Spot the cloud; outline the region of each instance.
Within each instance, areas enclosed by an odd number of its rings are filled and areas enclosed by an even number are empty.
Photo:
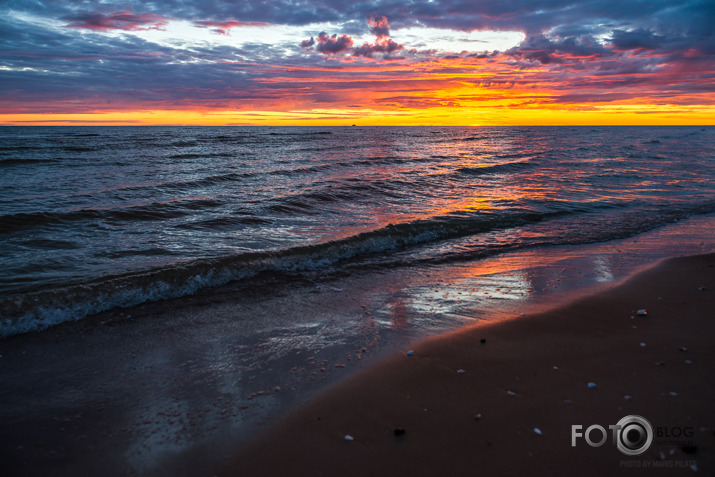
[[[229,20],[225,21],[194,21],[195,26],[211,28],[215,33],[223,35],[230,35],[230,28],[253,26],[266,26],[270,24],[263,22],[242,22],[235,20]]]
[[[168,20],[165,18],[153,13],[136,14],[130,10],[106,14],[97,12],[86,12],[74,15],[64,17],[64,19],[71,22],[65,26],[72,28],[84,28],[94,30],[117,30],[132,31],[152,29],[160,29],[168,24]]]
[[[390,39],[386,39],[374,44],[365,43],[360,46],[355,48],[352,53],[355,56],[372,57],[376,53],[383,53],[388,55],[399,50],[404,49],[404,45],[399,44]]]
[[[645,29],[641,29],[629,31],[614,29],[610,40],[612,45],[618,50],[624,51],[633,50],[655,50],[661,46],[665,38]]]
[[[368,17],[368,23],[370,27],[370,32],[374,34],[379,41],[390,36],[390,26],[387,17],[382,16],[380,17]]]
[[[536,35],[527,38],[519,45],[506,51],[505,54],[512,57],[529,61],[537,61],[543,64],[558,63],[562,63],[566,61],[583,59],[587,58],[592,59],[608,56],[611,54],[606,48],[593,38],[588,36],[560,38],[549,38],[543,35]]]
[[[349,49],[353,46],[353,42],[352,38],[343,33],[339,38],[336,34],[329,36],[324,32],[321,32],[318,36],[316,50],[321,53],[328,55],[339,54]]]
[[[396,51],[404,49],[404,45],[398,44],[389,38],[390,32],[390,26],[387,17],[382,16],[380,17],[368,17],[368,23],[370,28],[370,32],[376,36],[376,40],[375,44],[365,43],[353,50],[353,56],[372,57],[376,53],[381,53],[388,55]]]
[[[337,54],[349,51],[354,57],[365,57],[372,58],[374,54],[379,53],[383,54],[387,56],[397,51],[404,49],[404,45],[398,43],[389,38],[390,27],[387,17],[384,16],[380,17],[368,17],[368,23],[370,31],[376,36],[376,40],[374,44],[364,43],[360,46],[353,48],[353,39],[346,34],[342,34],[339,38],[335,33],[331,38],[325,32],[321,32],[318,36],[316,50],[321,53],[328,55]],[[312,36],[308,39],[301,41],[300,46],[309,49],[315,45],[315,40]]]

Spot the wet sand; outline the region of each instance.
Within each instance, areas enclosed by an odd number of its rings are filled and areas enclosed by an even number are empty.
[[[415,344],[413,352],[392,356],[327,391],[289,415],[235,455],[219,475],[541,475],[590,475],[683,474],[712,475],[715,471],[715,319],[715,254],[672,259],[641,273],[618,286],[535,316],[529,315],[498,323],[482,324]],[[572,447],[572,425],[582,425],[582,432],[595,423],[607,429],[629,414],[644,416],[653,427],[653,443],[641,455],[627,456],[612,445],[610,434],[602,447],[590,447],[581,436]],[[602,439],[598,430],[590,434],[591,442]]]

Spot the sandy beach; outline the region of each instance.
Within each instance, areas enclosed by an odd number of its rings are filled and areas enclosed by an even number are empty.
[[[289,415],[239,452],[218,475],[592,475],[681,474],[712,475],[715,471],[715,347],[711,344],[715,331],[713,316],[715,281],[715,254],[668,260],[610,289],[536,316],[519,316],[504,322],[480,325],[418,343],[410,352],[392,356],[331,389]],[[610,432],[603,446],[591,447],[582,436],[573,437],[572,426],[579,425],[581,433],[594,424],[607,429],[628,415],[644,416],[652,426],[653,441],[641,455],[627,456],[612,444]],[[598,429],[588,436],[593,443],[602,440]]]

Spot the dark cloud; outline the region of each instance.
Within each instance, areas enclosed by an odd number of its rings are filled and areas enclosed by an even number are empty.
[[[162,28],[168,23],[168,19],[153,13],[146,13],[138,14],[128,11],[115,12],[107,14],[96,12],[86,12],[64,17],[64,20],[69,21],[67,26],[73,28],[83,28],[95,30],[118,30],[131,31]]]
[[[466,55],[468,57],[480,59],[488,59],[497,57],[500,53],[498,50],[494,50],[490,52],[487,51],[477,52],[470,53]]]
[[[192,0],[154,0],[141,3],[143,11],[163,17],[169,12],[173,19],[219,21],[228,18],[237,18],[244,22],[261,22],[290,25],[304,25],[320,22],[342,24],[371,17],[377,20],[376,12],[392,21],[394,29],[415,25],[471,31],[479,29],[525,31],[529,36],[539,33],[547,33],[555,28],[571,25],[592,29],[602,26],[609,28],[622,28],[625,24],[634,29],[656,25],[655,33],[664,34],[669,30],[707,33],[712,30],[715,17],[712,0],[624,0],[617,2],[606,0],[577,1],[573,0],[479,0],[439,0],[429,1],[379,0],[313,0],[309,1],[281,0],[257,0],[247,1],[215,0],[203,2]],[[32,2],[20,0],[9,0],[4,3],[10,8],[29,11],[54,18],[77,14],[78,5],[85,12],[106,12],[107,2],[103,0]]]
[[[548,38],[542,35],[538,35],[527,38],[519,45],[506,51],[505,54],[512,57],[529,61],[537,61],[543,64],[560,63],[588,58],[593,59],[611,55],[607,49],[593,38],[586,36],[578,38],[573,37],[561,38]]]
[[[283,53],[261,45],[260,49],[221,47],[195,48],[191,51],[158,45],[131,35],[113,36],[95,35],[89,43],[85,34],[74,29],[55,31],[28,28],[21,24],[8,23],[3,27],[8,36],[0,36],[3,52],[0,65],[7,68],[0,77],[0,113],[84,113],[141,109],[226,108],[240,109],[260,103],[279,102],[284,93],[269,90],[255,81],[264,75],[254,60],[260,53],[269,62],[277,62]]]
[[[654,50],[660,47],[666,38],[659,36],[648,30],[642,29],[631,31],[627,31],[616,29],[612,31],[611,44],[618,50]]]

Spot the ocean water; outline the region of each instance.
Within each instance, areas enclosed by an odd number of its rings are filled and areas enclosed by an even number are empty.
[[[715,212],[715,127],[496,127],[490,128],[388,127],[281,128],[251,127],[0,127],[0,337],[28,332],[109,309],[185,295],[266,272],[281,274],[328,274],[473,260],[519,249],[602,242],[628,237],[689,217]]]

